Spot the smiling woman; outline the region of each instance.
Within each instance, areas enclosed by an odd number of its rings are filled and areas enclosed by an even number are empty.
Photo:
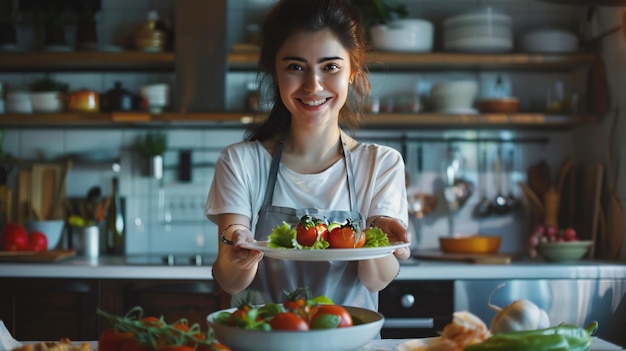
[[[354,223],[363,229],[376,218],[376,226],[388,235],[390,242],[408,242],[406,195],[403,159],[397,150],[381,145],[360,143],[342,130],[340,125],[356,128],[366,106],[370,85],[363,63],[366,41],[358,10],[347,0],[280,0],[270,11],[262,25],[262,45],[260,55],[261,81],[273,95],[272,107],[266,120],[246,133],[247,140],[225,147],[217,164],[206,207],[206,216],[218,224],[218,256],[213,267],[213,275],[223,289],[233,296],[232,304],[244,300],[255,305],[281,300],[283,290],[303,286],[308,287],[313,295],[325,295],[337,303],[377,310],[378,292],[389,284],[399,271],[399,260],[408,258],[409,252],[405,245],[396,247],[393,255],[346,260],[343,256],[313,262],[274,258],[250,244],[267,240],[273,228],[283,223],[296,223],[305,215],[326,218],[329,222]]]

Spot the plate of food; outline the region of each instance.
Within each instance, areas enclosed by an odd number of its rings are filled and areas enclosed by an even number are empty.
[[[375,247],[349,248],[341,249],[337,248],[317,249],[281,248],[273,248],[268,246],[268,240],[244,243],[241,247],[248,249],[261,251],[268,257],[279,259],[306,261],[348,261],[374,259],[384,257],[391,254],[396,250],[402,248],[407,247],[411,244],[402,242],[394,243],[387,246]]]

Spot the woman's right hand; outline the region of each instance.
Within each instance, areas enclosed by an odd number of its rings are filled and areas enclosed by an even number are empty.
[[[255,241],[250,230],[246,228],[241,228],[233,231],[231,238],[233,244],[227,254],[229,261],[241,269],[252,269],[263,257],[262,251],[247,249],[240,246],[247,242],[253,242]]]

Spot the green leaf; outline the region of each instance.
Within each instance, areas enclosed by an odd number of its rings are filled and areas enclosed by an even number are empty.
[[[366,241],[364,247],[382,247],[389,246],[390,244],[387,234],[383,232],[380,228],[376,227],[369,227],[364,232],[366,236]]]
[[[296,230],[291,228],[290,225],[284,222],[282,224],[274,228],[270,234],[268,238],[268,247],[273,248],[295,248],[294,242],[296,242]]]

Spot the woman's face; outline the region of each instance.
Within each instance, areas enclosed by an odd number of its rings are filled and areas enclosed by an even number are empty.
[[[293,126],[311,127],[330,123],[337,124],[339,112],[347,100],[351,70],[349,53],[328,29],[314,32],[304,31],[297,31],[286,40],[276,56],[276,77],[282,101],[291,113]]]

